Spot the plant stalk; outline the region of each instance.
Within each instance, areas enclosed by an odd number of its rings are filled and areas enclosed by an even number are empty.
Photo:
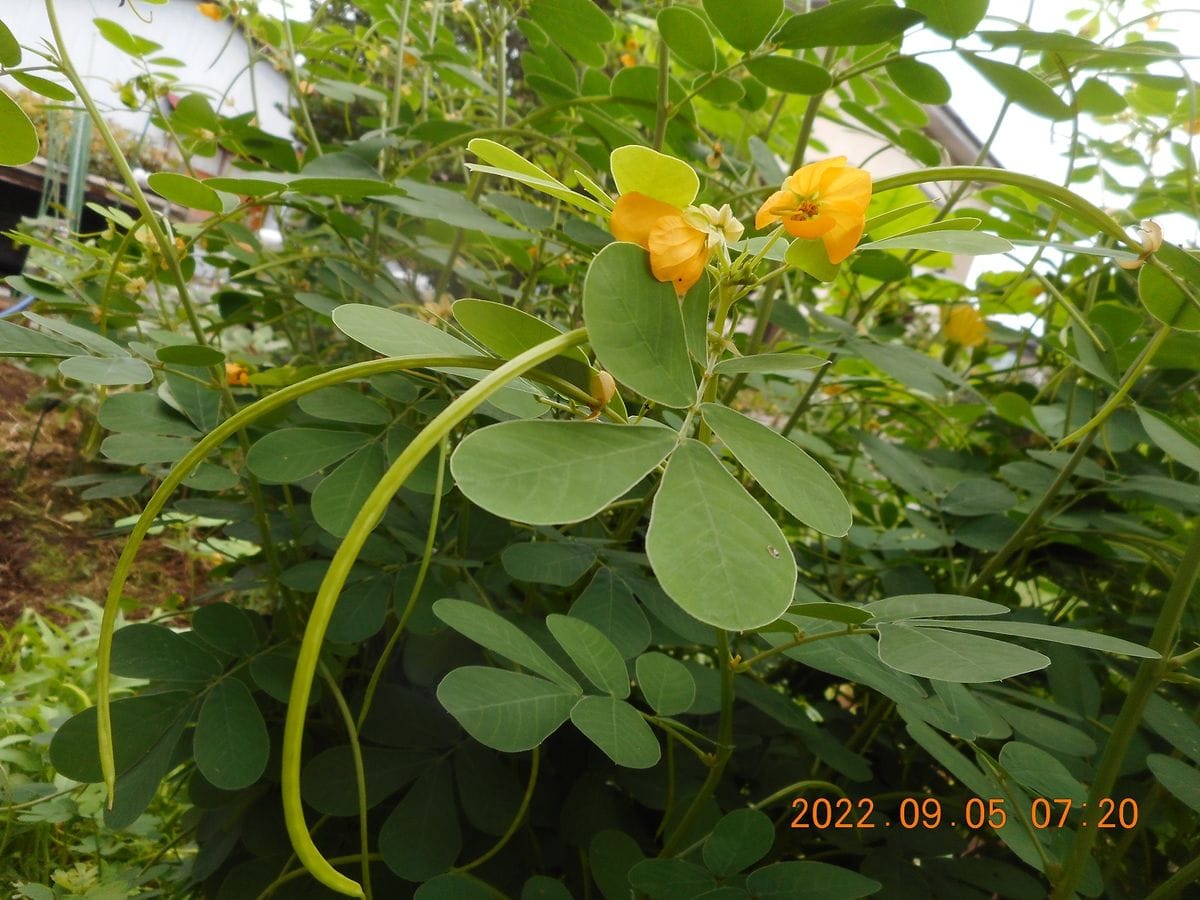
[[[1100,799],[1110,796],[1130,744],[1136,732],[1149,698],[1170,666],[1171,651],[1185,611],[1200,574],[1200,521],[1198,521],[1165,598],[1148,646],[1160,654],[1158,659],[1142,661],[1105,746],[1088,797],[1088,808],[1097,809]],[[1068,856],[1050,900],[1067,900],[1074,895],[1098,835],[1096,816],[1077,831]],[[1200,875],[1193,862],[1188,880]],[[1183,887],[1188,882],[1181,880],[1178,886]]]
[[[347,896],[364,897],[362,885],[336,870],[313,843],[305,821],[300,785],[302,747],[309,698],[327,628],[343,586],[368,537],[381,520],[390,502],[415,468],[446,435],[475,411],[483,402],[528,371],[568,349],[587,341],[587,329],[581,328],[545,341],[507,361],[454,400],[412,440],[372,490],[334,555],[312,607],[299,652],[290,693],[282,749],[281,789],[287,830],[298,859],[316,879],[330,889]]]

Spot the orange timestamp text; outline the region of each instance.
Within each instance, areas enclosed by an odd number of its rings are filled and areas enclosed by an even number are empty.
[[[795,812],[790,825],[791,829],[857,829],[890,828],[931,830],[941,827],[964,827],[968,829],[1004,828],[1014,805],[1002,798],[969,798],[958,815],[948,811],[937,797],[904,797],[892,816],[877,810],[875,801],[868,797],[853,799],[845,797],[834,799],[820,797],[812,799],[797,797],[790,804]],[[1037,797],[1021,812],[1029,825],[1038,830],[1067,827],[1068,816],[1074,808],[1079,814],[1071,824],[1087,827],[1089,815],[1095,818],[1095,827],[1103,829],[1131,829],[1137,826],[1139,812],[1135,798],[1103,798],[1090,809],[1087,802],[1074,802],[1070,799]]]

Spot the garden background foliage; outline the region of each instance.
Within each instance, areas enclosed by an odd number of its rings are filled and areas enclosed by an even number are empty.
[[[180,88],[137,22],[154,5],[134,2],[96,24],[104,38],[147,66],[129,102],[148,104],[180,160],[140,186],[59,39],[40,47],[0,26],[0,66],[51,102],[83,105],[106,141],[131,203],[104,208],[105,231],[64,237],[24,232],[37,265],[9,283],[38,299],[24,323],[0,322],[0,348],[73,392],[99,443],[85,498],[140,508],[108,596],[94,677],[97,700],[57,727],[49,759],[65,783],[107,786],[106,830],[145,829],[162,782],[195,807],[170,837],[197,843],[185,890],[223,899],[282,896],[774,898],[1176,896],[1199,877],[1200,728],[1195,721],[1200,440],[1195,429],[1200,346],[1200,261],[1169,223],[1196,216],[1197,92],[1160,23],[1110,2],[1081,3],[1069,34],[988,18],[985,0],[646,3],[364,1],[318,4],[310,22],[277,20],[240,1],[198,4],[197,14],[230,19],[293,86],[293,140],[222,112],[218,93]],[[958,163],[925,130],[935,105],[965,102],[938,68],[956,53],[1007,99],[1066,137],[1068,183],[1000,169]],[[151,528],[180,528],[221,561],[214,589],[175,619],[114,626],[139,543]],[[869,196],[805,167],[845,152],[821,141],[825,121],[877,138],[912,161],[906,174],[873,178]],[[27,163],[39,140],[18,104],[0,92],[1,164]],[[200,181],[192,162],[220,150],[238,170]],[[944,51],[904,52],[921,29],[946,37]],[[148,203],[147,191],[199,216],[164,218]],[[254,229],[267,210],[283,243],[268,249]],[[1109,210],[1073,192],[1101,183]]]

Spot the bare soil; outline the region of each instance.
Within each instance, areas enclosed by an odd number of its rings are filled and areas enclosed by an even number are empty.
[[[99,536],[116,519],[137,511],[133,501],[83,501],[78,491],[55,486],[55,481],[103,468],[80,457],[88,420],[85,412],[62,405],[43,414],[36,406],[43,381],[35,374],[10,363],[0,362],[0,629],[7,627],[27,608],[60,620],[64,601],[79,595],[101,602],[122,547],[123,536]],[[126,596],[154,605],[176,606],[203,588],[204,568],[193,556],[161,539],[147,538],[139,554],[137,567],[125,589]]]

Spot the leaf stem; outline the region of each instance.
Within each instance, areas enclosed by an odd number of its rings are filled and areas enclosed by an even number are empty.
[[[1141,663],[1104,748],[1088,797],[1089,807],[1097,808],[1101,799],[1110,795],[1151,694],[1170,667],[1172,648],[1190,597],[1200,575],[1200,522],[1194,522],[1195,527],[1173,580],[1168,590],[1148,645],[1160,654],[1160,658]],[[1078,829],[1060,876],[1055,885],[1051,900],[1065,900],[1072,897],[1082,877],[1097,837],[1097,817],[1092,817],[1089,823]],[[1169,890],[1184,886],[1200,874],[1194,863],[1187,867],[1192,871]],[[1154,892],[1156,896],[1169,896],[1160,893],[1169,881]]]
[[[1092,419],[1078,429],[1065,436],[1058,442],[1057,447],[1068,445],[1095,431],[1114,413],[1123,402],[1138,379],[1170,335],[1172,330],[1169,325],[1164,324],[1157,331],[1127,371],[1118,388]]]
[[[982,586],[991,579],[1012,554],[1022,547],[1029,534],[1040,524],[1042,516],[1070,478],[1089,450],[1097,432],[1093,431],[1087,433],[1033,508],[1022,523],[999,550],[992,556],[964,592],[970,596],[975,596]]]
[[[728,632],[717,628],[717,653],[720,664],[721,685],[720,692],[721,705],[715,759],[701,787],[658,854],[660,858],[675,856],[678,846],[687,835],[689,828],[707,800],[711,797],[720,781],[733,749],[733,717],[734,693],[732,660],[730,656]]]
[[[513,837],[525,818],[537,783],[540,763],[540,745],[535,745],[531,752],[531,767],[528,782],[520,804],[507,830],[489,849],[473,860],[460,867],[456,867],[453,871],[465,873],[485,863],[501,850]]]

